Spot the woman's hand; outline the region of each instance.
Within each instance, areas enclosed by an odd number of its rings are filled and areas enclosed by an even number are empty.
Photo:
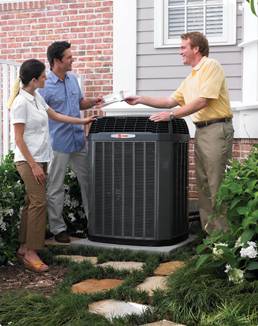
[[[33,174],[37,182],[37,183],[42,185],[44,184],[46,180],[46,176],[42,167],[37,162],[33,162],[35,163],[30,164],[32,171]]]

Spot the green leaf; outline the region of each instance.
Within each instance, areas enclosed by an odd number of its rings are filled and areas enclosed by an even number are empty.
[[[237,209],[237,213],[241,215],[246,215],[244,214],[248,213],[249,210],[248,207],[244,206],[246,207],[240,207]]]
[[[251,230],[249,229],[245,231],[244,231],[242,235],[241,236],[241,241],[242,243],[246,243],[246,242],[251,240],[255,233],[255,230]]]
[[[251,10],[253,14],[257,16],[257,14],[255,8],[255,0],[248,0],[248,2],[250,5]]]
[[[203,254],[205,255],[201,255],[198,259],[196,263],[196,268],[198,269],[205,263],[209,260],[211,256],[208,254]]]
[[[249,270],[258,270],[258,262],[251,262],[247,265],[246,269]]]
[[[197,254],[201,254],[202,252],[208,248],[207,245],[203,244],[201,244],[197,246],[196,250]]]

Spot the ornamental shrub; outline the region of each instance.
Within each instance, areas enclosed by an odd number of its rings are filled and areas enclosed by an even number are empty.
[[[233,160],[226,170],[225,176],[217,195],[215,217],[226,213],[228,226],[227,232],[215,232],[205,239],[201,245],[196,249],[200,255],[197,262],[197,267],[207,264],[219,269],[223,269],[227,275],[229,280],[235,283],[239,283],[245,279],[252,279],[257,278],[258,274],[258,145],[254,145],[253,149],[247,159],[243,161]]]
[[[22,207],[24,199],[24,187],[21,181],[13,161],[13,153],[10,152],[5,158],[2,162],[0,166],[0,265],[4,263],[8,260],[13,258],[16,249],[18,245],[18,227],[20,219],[20,207]]]
[[[14,259],[16,250],[18,246],[18,229],[20,221],[20,212],[24,202],[24,185],[16,169],[13,159],[14,155],[11,151],[0,164],[0,265],[5,263],[9,260]],[[66,174],[64,186],[65,192],[65,198],[63,216],[68,227],[68,232],[77,236],[86,236],[87,230],[87,225],[82,206],[80,191],[77,179],[72,171],[68,169]]]

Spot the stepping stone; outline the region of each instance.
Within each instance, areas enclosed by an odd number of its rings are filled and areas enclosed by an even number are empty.
[[[137,286],[137,290],[144,291],[146,291],[150,297],[151,295],[152,297],[154,289],[155,290],[167,290],[166,281],[167,278],[163,276],[153,276],[145,279],[145,281]]]
[[[90,262],[92,265],[96,265],[97,263],[97,257],[89,257],[77,255],[57,255],[56,257],[55,255],[55,260],[68,260],[72,262],[79,263],[86,261]]]
[[[170,321],[164,320],[156,322],[155,322],[142,325],[140,326],[184,326],[186,325],[180,324],[178,324]]]
[[[171,262],[162,263],[155,269],[154,274],[155,275],[166,276],[173,273],[177,270],[185,266],[185,263],[182,261],[169,261]]]
[[[107,267],[111,267],[116,270],[126,270],[131,271],[138,270],[138,271],[143,269],[144,263],[140,262],[128,261],[110,261],[97,265],[104,268]]]
[[[116,317],[123,317],[126,315],[135,314],[140,315],[144,313],[147,309],[152,309],[152,307],[150,306],[140,304],[132,302],[116,301],[118,300],[109,299],[111,300],[103,300],[95,302],[89,305],[89,312],[99,314],[111,320]]]
[[[90,279],[83,281],[73,285],[72,288],[72,292],[75,293],[82,293],[80,294],[89,293],[103,292],[117,287],[121,285],[123,282],[123,280],[115,279],[103,279],[99,280],[95,279]]]

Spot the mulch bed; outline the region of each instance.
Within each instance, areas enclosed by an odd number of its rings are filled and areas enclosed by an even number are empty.
[[[50,267],[49,271],[42,273],[37,273],[27,270],[20,263],[16,263],[12,266],[10,265],[4,266],[0,266],[0,293],[2,294],[10,291],[19,290],[24,290],[24,289],[43,294],[47,296],[51,294],[55,289],[58,284],[62,281],[67,270],[64,266],[59,265],[59,266],[54,265]]]

